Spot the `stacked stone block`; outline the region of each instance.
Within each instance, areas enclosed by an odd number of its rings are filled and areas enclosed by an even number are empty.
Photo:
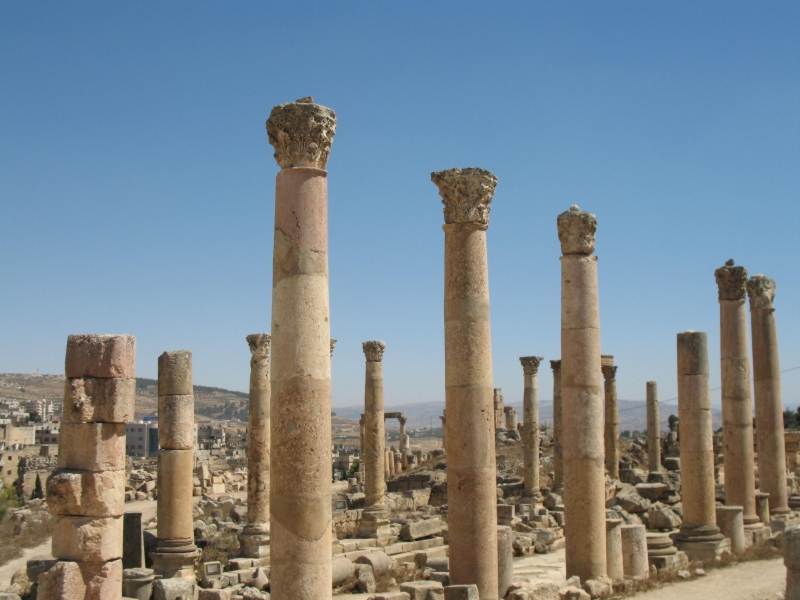
[[[63,416],[59,446],[58,468],[47,481],[47,502],[56,519],[52,541],[52,554],[60,562],[44,577],[43,586],[53,598],[118,599],[122,597],[122,568],[126,423],[133,420],[135,392],[135,337],[128,335],[69,335],[67,343],[65,370],[66,377]]]

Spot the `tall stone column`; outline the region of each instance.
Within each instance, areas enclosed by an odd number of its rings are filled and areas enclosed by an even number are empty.
[[[611,479],[619,479],[619,459],[620,455],[619,444],[619,427],[618,404],[616,381],[617,366],[613,365],[613,355],[601,355],[601,368],[604,379],[605,419],[604,437],[605,453],[605,467]]]
[[[496,507],[496,477],[489,297],[486,233],[491,202],[497,180],[489,171],[477,168],[443,170],[433,173],[432,180],[438,187],[444,205],[445,257],[445,356],[446,408],[449,424],[458,434],[447,438],[448,521],[450,534],[450,579],[453,584],[477,584],[481,600],[496,600],[498,596],[498,567]]]
[[[657,386],[657,382],[649,380],[646,385],[647,421],[647,430],[648,468],[650,472],[654,472],[661,471],[661,447],[660,424],[660,417]]]
[[[742,506],[745,529],[762,529],[755,507],[755,474],[753,426],[750,386],[749,346],[747,333],[746,292],[747,271],[744,267],[735,266],[732,258],[722,267],[715,270],[715,277],[718,287],[720,310],[720,327],[723,430],[725,485],[725,505],[730,506]]]
[[[675,540],[679,550],[684,550],[691,560],[708,560],[719,556],[724,548],[730,546],[730,541],[724,539],[716,523],[713,435],[710,395],[707,333],[688,331],[677,335],[678,375],[678,392],[681,462],[681,485],[683,505],[683,523]]]
[[[69,335],[67,342],[65,368],[66,375],[63,417],[59,442],[58,467],[48,479],[46,501],[56,520],[52,530],[52,555],[60,561],[40,580],[39,597],[76,598],[119,600],[122,596],[123,516],[124,512],[126,423],[134,420],[136,339],[129,335]],[[71,595],[59,594],[69,587]]]
[[[364,418],[365,428],[363,461],[365,466],[365,506],[359,526],[358,537],[377,538],[384,544],[390,540],[391,534],[385,502],[384,455],[385,437],[383,380],[382,359],[386,345],[384,341],[366,341],[362,345],[366,360],[365,395],[365,409]]]
[[[784,441],[783,411],[777,334],[773,302],[776,288],[775,281],[760,274],[750,277],[746,285],[750,303],[752,333],[754,389],[760,490],[769,494],[769,510],[773,517],[790,514],[786,478],[786,461]]]
[[[335,112],[314,103],[310,97],[274,107],[266,125],[270,143],[274,146],[276,159],[281,168],[276,180],[274,249],[273,256],[271,400],[271,567],[270,585],[273,600],[323,600],[332,596],[331,546],[331,356],[334,342],[330,339],[328,269],[327,173],[325,169],[336,125]]]
[[[363,460],[365,444],[365,414],[361,414],[359,421],[359,428],[360,432],[359,443],[359,455],[361,458],[361,462],[362,468],[359,470],[363,470]]]
[[[442,439],[442,447],[446,449],[446,408],[444,412],[443,410],[443,415],[439,417],[441,421]]]
[[[503,422],[504,408],[503,397],[501,388],[494,388],[493,391],[494,419],[495,417],[495,429],[502,429],[504,424]]]
[[[529,356],[520,358],[524,375],[523,420],[523,446],[524,484],[523,497],[538,497],[540,493],[539,460],[539,414],[538,391],[538,368],[543,357]]]
[[[247,524],[239,538],[242,556],[253,558],[269,557],[270,489],[270,399],[269,354],[271,338],[269,334],[250,334],[246,337],[251,353],[249,403],[248,444]]]
[[[553,373],[553,381],[554,385],[553,394],[553,437],[554,459],[554,471],[553,490],[559,493],[563,491],[563,474],[562,413],[561,384],[561,360],[551,360],[550,362]]]
[[[558,216],[557,222],[562,251],[562,309],[561,318],[562,384],[562,425],[564,433],[563,452],[566,558],[567,578],[576,575],[583,581],[606,575],[606,535],[604,452],[604,431],[597,272],[597,257],[593,256],[597,223],[594,215],[574,206]]]
[[[157,484],[158,489],[157,510],[157,543],[154,551],[150,553],[155,572],[165,578],[181,577],[195,583],[194,563],[199,554],[194,542],[192,505],[194,456],[194,408],[192,354],[187,349],[163,353],[158,359],[158,398],[159,442]]]

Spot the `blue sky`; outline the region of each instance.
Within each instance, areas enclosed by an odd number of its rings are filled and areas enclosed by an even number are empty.
[[[338,128],[329,162],[331,334],[339,340],[333,359],[333,406],[363,402],[363,340],[384,339],[387,404],[443,400],[443,240],[441,203],[429,172],[459,166],[487,167],[499,178],[488,229],[495,383],[512,403],[522,399],[521,355],[559,356],[560,262],[555,217],[574,203],[596,214],[603,352],[617,356],[620,399],[644,399],[646,380],[658,380],[662,399],[676,396],[675,333],[689,329],[709,332],[713,387],[719,383],[719,313],[713,271],[729,258],[775,279],[782,368],[800,367],[800,282],[797,249],[800,205],[800,4],[793,2],[326,3],[198,2],[1,3],[0,7],[0,229],[0,372],[62,372],[66,336],[71,333],[131,333],[138,337],[138,375],[155,378],[158,353],[180,348],[193,350],[195,383],[247,390],[249,354],[244,335],[270,329],[275,160],[263,126],[272,106],[308,95],[337,112]],[[785,404],[800,403],[799,369],[783,376]],[[551,398],[550,368],[540,370],[541,397]]]

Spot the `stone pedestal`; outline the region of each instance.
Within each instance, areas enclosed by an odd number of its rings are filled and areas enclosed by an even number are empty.
[[[565,434],[563,441],[564,506],[567,578],[578,575],[583,582],[606,575],[604,439],[604,427],[600,346],[600,329],[596,256],[592,256],[597,218],[574,207],[558,216],[558,232],[562,250],[562,309],[561,313],[562,387],[562,427]]]
[[[741,506],[726,506],[716,506],[716,522],[722,534],[731,541],[731,550],[735,556],[743,553],[747,544],[746,545],[745,529],[743,519],[743,510]]]
[[[745,300],[747,271],[744,267],[734,265],[734,260],[729,260],[726,265],[714,271],[718,286],[720,309],[720,328],[724,459],[725,469],[725,505],[742,507],[744,526],[759,530],[763,528],[755,509],[755,475],[753,425],[753,417],[751,405],[749,349]]]
[[[158,389],[159,445],[157,483],[158,492],[157,507],[157,542],[155,550],[150,553],[155,573],[164,578],[180,577],[195,584],[194,564],[199,556],[194,540],[192,511],[186,507],[192,507],[194,455],[194,401],[191,351],[184,350],[162,353],[158,360]]]
[[[382,546],[391,541],[391,534],[385,502],[384,457],[385,431],[382,359],[386,344],[382,341],[366,341],[362,345],[366,358],[365,396],[365,409],[364,418],[365,428],[363,461],[365,466],[365,506],[359,526],[358,536],[364,538],[376,538]],[[401,433],[404,433],[405,419],[401,419]]]
[[[723,551],[730,547],[730,540],[725,539],[716,523],[713,441],[709,380],[707,333],[688,331],[677,336],[678,363],[678,400],[679,408],[683,522],[679,532],[675,537],[676,546],[687,554],[690,560],[706,560],[719,557]]]
[[[496,600],[498,596],[498,567],[496,517],[495,427],[491,417],[496,412],[493,405],[488,273],[486,241],[489,207],[497,180],[489,171],[470,167],[432,173],[432,179],[439,189],[444,206],[445,257],[445,359],[446,405],[448,424],[458,434],[447,439],[448,518],[450,541],[450,579],[453,584],[476,584],[482,600]]]
[[[621,538],[622,544],[623,566],[625,578],[646,579],[649,575],[649,566],[646,533],[646,529],[644,525],[634,524],[627,525],[621,525]]]
[[[539,416],[538,393],[538,369],[543,357],[530,356],[520,358],[524,374],[523,421],[523,428],[522,432],[523,444],[524,484],[523,497],[534,498],[540,496],[539,457]]]
[[[553,491],[557,493],[563,493],[563,476],[562,411],[561,386],[561,360],[551,360],[550,362],[553,373],[553,380],[554,384],[553,395],[553,434],[554,466]]]
[[[604,380],[605,421],[604,432],[605,460],[605,467],[608,474],[612,479],[619,479],[619,459],[620,455],[619,444],[619,428],[618,405],[616,382],[616,375],[617,367],[613,363],[613,355],[601,355],[601,367]]]
[[[270,589],[273,600],[323,600],[332,596],[331,551],[331,353],[328,271],[327,176],[325,169],[336,125],[335,112],[306,98],[274,107],[267,122],[267,132],[281,170],[276,179],[273,265],[271,397],[271,523]]]
[[[785,600],[800,600],[800,527],[795,526],[785,529],[784,538],[784,561],[787,571],[786,579]]]
[[[46,501],[55,519],[52,532],[52,555],[60,561],[39,578],[39,597],[65,599],[75,597],[90,600],[114,600],[122,598],[122,563],[124,544],[125,424],[134,420],[136,339],[129,335],[69,335],[67,342],[65,369],[66,377],[63,416],[59,446],[58,467],[46,481]]]
[[[624,579],[624,568],[621,531],[622,519],[606,519],[606,543],[607,565],[607,576],[613,581],[619,581]]]
[[[760,490],[769,494],[770,512],[774,515],[786,515],[790,513],[786,480],[786,460],[784,442],[783,411],[777,335],[773,302],[776,287],[774,281],[762,275],[754,275],[745,283],[750,300],[753,354],[754,392]]]
[[[263,558],[269,556],[269,528],[270,512],[269,508],[270,478],[270,404],[269,353],[271,338],[268,333],[248,335],[246,339],[251,351],[249,404],[248,442],[247,522],[239,538],[242,557]]]
[[[648,561],[651,566],[655,566],[659,570],[684,568],[688,563],[688,558],[684,552],[678,551],[668,533],[647,533],[647,543]]]
[[[650,472],[656,472],[661,471],[661,445],[660,422],[660,413],[659,409],[657,385],[656,381],[650,381],[646,383],[647,421],[647,439],[648,461],[648,468]]]

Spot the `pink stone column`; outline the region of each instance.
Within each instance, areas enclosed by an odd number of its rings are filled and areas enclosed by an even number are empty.
[[[604,431],[605,461],[606,470],[612,479],[619,479],[619,459],[620,455],[619,442],[619,427],[618,404],[616,382],[616,375],[617,367],[613,363],[613,355],[601,355],[601,368],[604,379],[605,423]]]
[[[79,598],[118,600],[122,598],[122,554],[125,476],[125,423],[133,421],[135,398],[135,365],[136,339],[129,335],[69,335],[67,342],[65,369],[66,376],[63,415],[59,445],[58,467],[48,479],[46,501],[55,519],[52,531],[52,555],[60,561],[40,581],[39,597],[46,597],[48,588],[63,589],[72,585],[71,594]]]
[[[784,441],[783,411],[777,333],[773,303],[776,286],[774,280],[760,274],[750,277],[746,285],[750,301],[752,334],[754,387],[760,490],[769,494],[769,504],[770,514],[775,517],[790,514],[786,478],[786,461]]]
[[[444,206],[445,257],[445,351],[446,408],[448,423],[457,434],[447,438],[448,521],[450,536],[450,581],[454,584],[477,584],[481,600],[498,600],[498,546],[496,514],[496,475],[494,431],[488,271],[486,240],[489,210],[497,179],[483,168],[455,169],[433,173],[432,179],[439,189]]]
[[[554,384],[553,395],[553,437],[554,459],[554,470],[553,491],[561,493],[563,490],[563,475],[562,412],[561,383],[561,360],[551,360],[550,362],[553,373],[553,380]]]
[[[273,600],[324,600],[332,597],[331,544],[331,353],[328,268],[327,173],[325,169],[336,125],[335,111],[305,99],[274,107],[267,122],[267,132],[281,170],[276,181],[274,245],[273,258],[271,399],[271,564],[270,587]]]
[[[534,356],[520,357],[524,375],[523,420],[523,449],[524,483],[523,497],[538,497],[540,493],[539,458],[539,413],[538,390],[538,368],[543,358]]]
[[[579,576],[581,581],[606,576],[606,535],[604,445],[603,382],[601,368],[599,307],[596,256],[593,256],[597,223],[594,215],[573,206],[557,218],[558,232],[562,250],[562,310],[561,314],[562,394],[562,425],[564,433],[563,449],[566,562],[567,577]]]
[[[253,558],[269,557],[270,487],[270,397],[269,364],[270,334],[250,334],[246,338],[251,354],[250,364],[251,368],[249,394],[248,444],[247,522],[239,539],[242,556]]]
[[[753,427],[753,417],[751,404],[749,350],[745,296],[746,292],[747,270],[743,267],[734,265],[734,260],[729,260],[725,266],[715,270],[715,277],[718,287],[720,310],[721,377],[722,389],[723,434],[725,479],[725,506],[742,506],[745,529],[762,528],[755,506],[755,473]]]

